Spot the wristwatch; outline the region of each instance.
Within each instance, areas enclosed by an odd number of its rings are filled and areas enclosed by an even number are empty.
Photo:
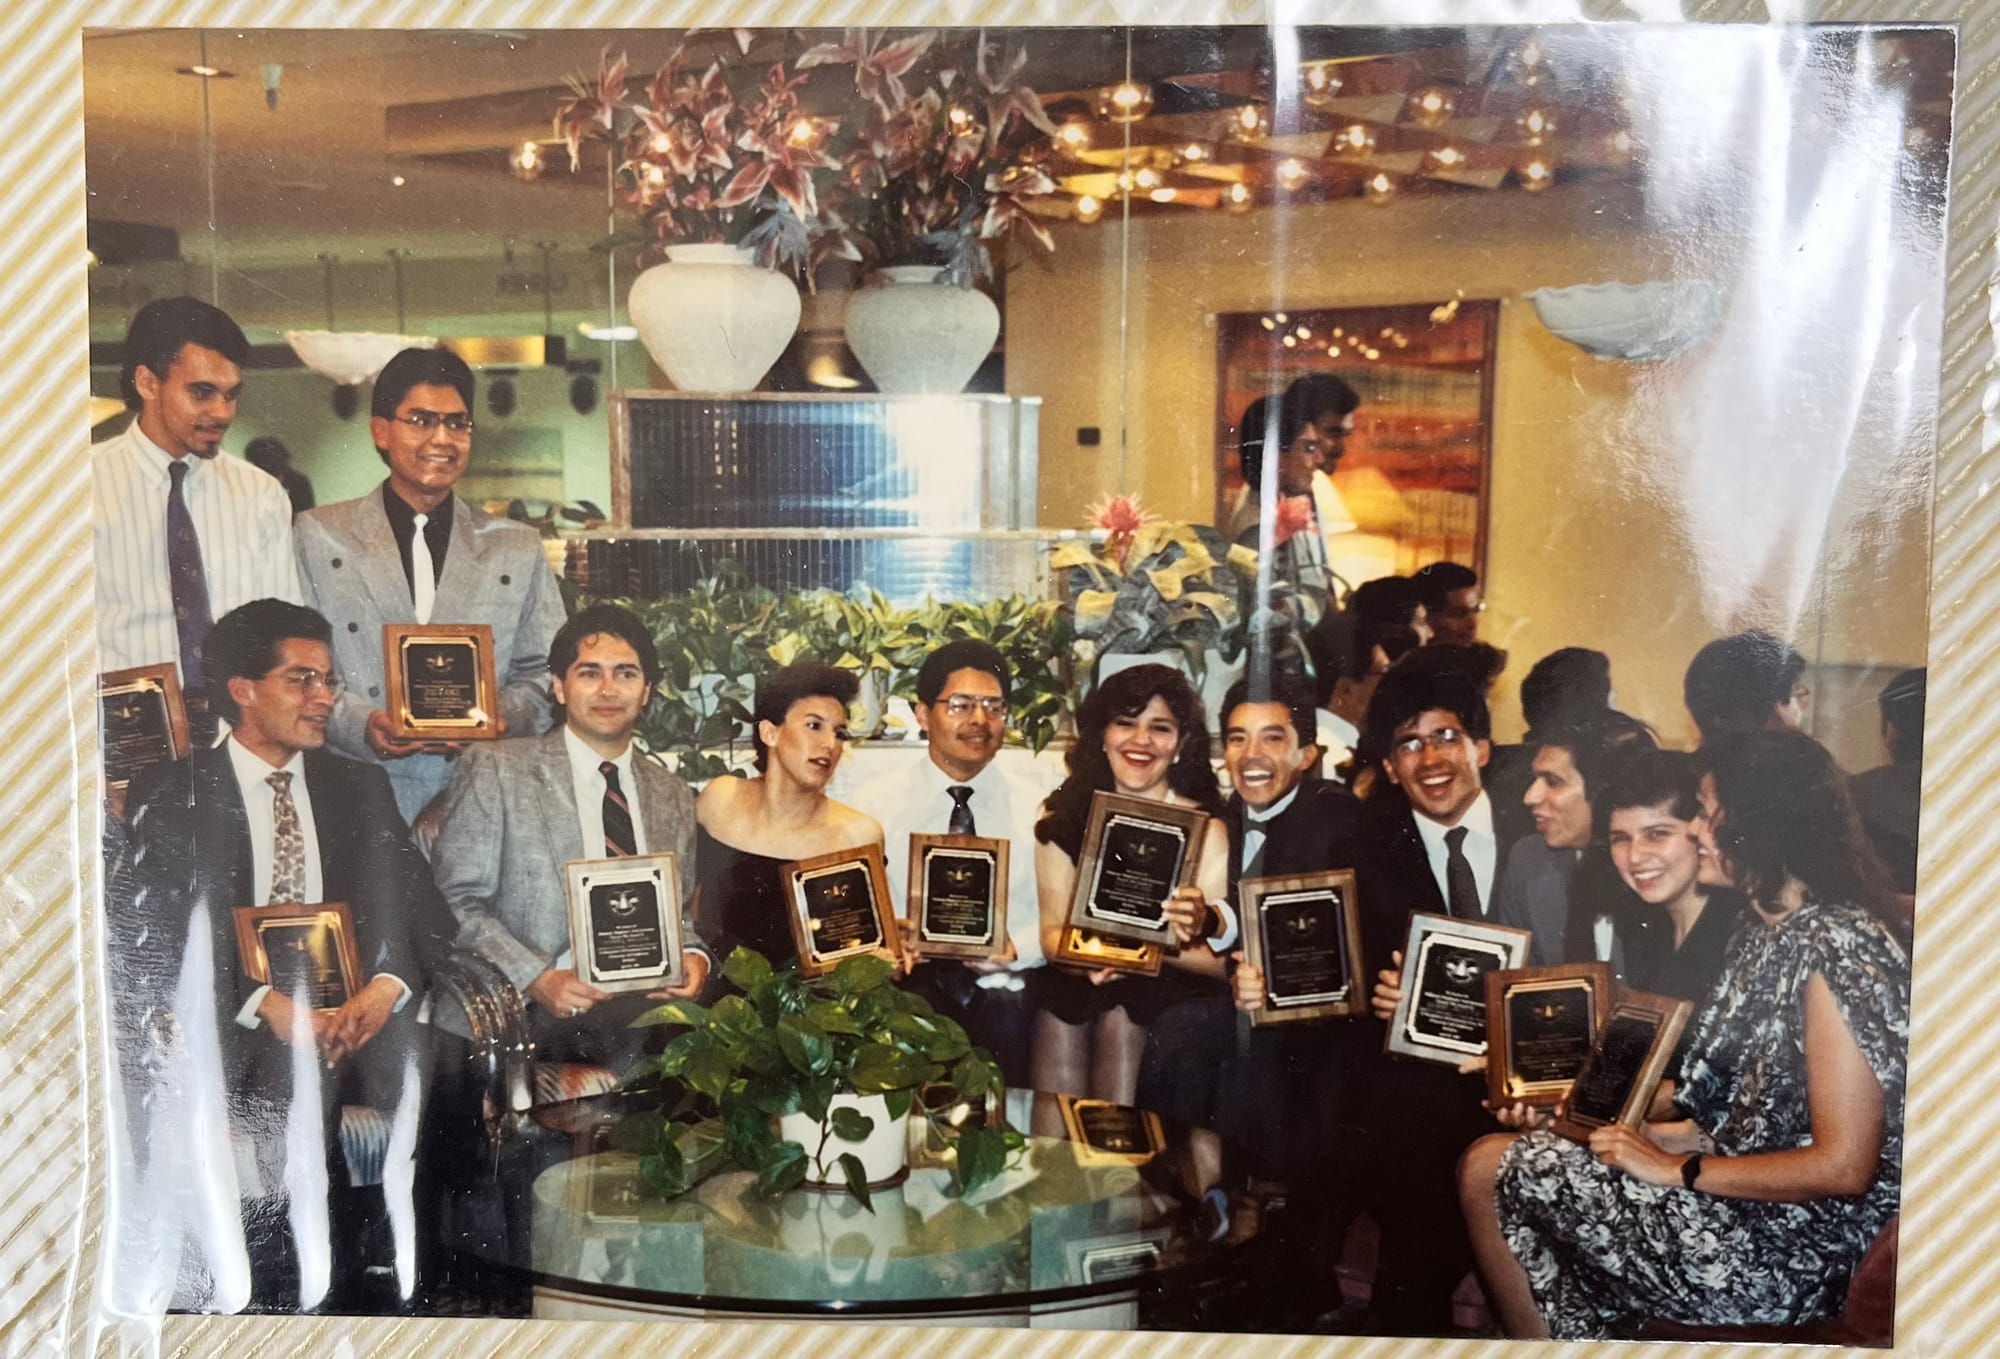
[[[1704,1159],[1703,1154],[1698,1151],[1689,1155],[1681,1164],[1681,1179],[1684,1187],[1690,1190],[1694,1190]]]

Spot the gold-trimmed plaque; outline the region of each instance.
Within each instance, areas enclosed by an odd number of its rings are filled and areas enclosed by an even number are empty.
[[[1448,916],[1413,913],[1404,950],[1401,996],[1389,1027],[1384,1049],[1391,1054],[1456,1066],[1488,1052],[1484,977],[1487,972],[1519,968],[1527,958],[1532,936],[1529,931]]]
[[[1246,961],[1265,975],[1265,1004],[1250,1015],[1253,1027],[1363,1014],[1368,1011],[1369,991],[1362,951],[1355,872],[1351,868],[1308,875],[1243,879],[1237,891]]]
[[[309,904],[289,904],[234,908],[234,922],[239,961],[246,976],[293,999],[303,991],[315,1010],[336,1010],[361,989],[359,954],[351,911],[345,902]]]
[[[1499,970],[1486,974],[1489,1100],[1496,1106],[1556,1104],[1566,1095],[1595,1043],[1616,989],[1614,970],[1605,962]]]
[[[1693,1009],[1689,1001],[1648,993],[1620,990],[1576,1079],[1552,1130],[1572,1140],[1585,1143],[1593,1129],[1618,1124],[1636,1128],[1644,1118]]]
[[[870,844],[786,863],[781,870],[786,889],[787,919],[797,952],[801,977],[816,977],[832,972],[842,959],[870,954],[892,960],[900,958],[900,937],[890,906],[882,845]]]
[[[579,980],[610,993],[658,990],[679,986],[685,981],[681,924],[681,888],[677,858],[672,852],[639,856],[573,861],[565,864],[572,965]]]
[[[991,959],[1003,956],[1008,949],[1007,919],[1010,843],[1002,839],[918,833],[910,836],[907,918],[924,957]]]
[[[1208,814],[1194,807],[1097,791],[1093,797],[1067,923],[1099,934],[1165,945],[1173,940],[1164,905],[1175,889],[1194,882]]]
[[[124,796],[132,779],[149,768],[187,757],[191,747],[189,723],[176,665],[158,664],[103,672],[98,679],[100,745],[107,796],[115,814],[122,815]]]
[[[497,707],[498,697],[492,628],[485,624],[387,624],[383,629],[387,712],[394,736],[401,740],[460,741],[494,739],[500,736]]]
[[[1159,1115],[1147,1110],[1097,1099],[1058,1094],[1057,1099],[1068,1138],[1072,1142],[1078,1165],[1144,1165],[1158,1156],[1167,1145]]]
[[[1133,941],[1067,925],[1061,931],[1056,949],[1049,957],[1050,962],[1088,970],[1109,969],[1148,976],[1158,976],[1163,966],[1164,948],[1159,943]]]

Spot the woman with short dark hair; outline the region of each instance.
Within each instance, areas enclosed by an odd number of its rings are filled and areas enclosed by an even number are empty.
[[[1705,749],[1695,833],[1705,883],[1741,889],[1752,909],[1731,942],[1722,981],[1697,1021],[1676,1080],[1662,1084],[1643,1126],[1597,1128],[1583,1147],[1546,1132],[1484,1139],[1469,1150],[1459,1172],[1467,1219],[1483,1276],[1509,1335],[1526,1338],[1629,1335],[1651,1317],[1686,1324],[1793,1324],[1838,1313],[1856,1263],[1897,1210],[1900,1181],[1910,972],[1887,883],[1858,823],[1841,773],[1823,748],[1799,732],[1765,730]]]
[[[783,863],[883,841],[881,826],[869,816],[829,798],[826,791],[848,742],[847,707],[859,690],[853,673],[811,661],[788,666],[760,684],[754,704],[757,776],[749,778],[719,777],[710,781],[697,801],[698,841],[696,856],[701,886],[696,915],[704,937],[717,942],[721,958],[739,944],[779,964],[796,955],[786,913],[790,909],[780,871]]]

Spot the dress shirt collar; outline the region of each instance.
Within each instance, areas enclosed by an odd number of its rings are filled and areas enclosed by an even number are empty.
[[[970,780],[954,779],[938,765],[928,748],[921,766],[922,791],[927,795],[946,796],[949,787],[966,786],[974,789],[974,816],[978,817],[977,804],[982,795],[1005,796],[1005,776],[997,770],[998,759],[991,760]]]
[[[566,749],[575,780],[601,780],[600,767],[606,758],[589,746],[566,724],[563,733]],[[623,751],[610,761],[618,768],[621,790],[631,802],[635,784],[633,762],[634,747],[629,737]]]
[[[282,766],[272,766],[241,743],[232,733],[225,741],[238,783],[246,792],[257,787],[269,788],[265,781],[269,775],[280,770],[291,772],[294,776],[292,786],[296,790],[303,781],[304,772],[303,751],[298,751]]]
[[[415,532],[415,516],[419,512],[402,499],[394,490],[386,478],[381,487],[381,496],[392,530],[400,543],[407,544]],[[441,537],[448,537],[454,510],[454,496],[449,493],[434,509],[427,511],[426,538],[436,552]]]
[[[1286,811],[1298,797],[1302,784],[1295,784],[1291,790],[1283,797],[1269,807],[1260,811],[1253,811],[1246,802],[1242,808],[1246,825],[1252,825],[1262,828]]]
[[[136,417],[129,427],[131,444],[138,454],[141,462],[162,481],[170,480],[170,468],[177,460],[189,464],[188,479],[198,476],[197,467],[207,460],[190,454],[179,460],[174,459],[162,448],[144,434]],[[188,480],[184,480],[184,485],[190,484]]]
[[[1487,793],[1483,790],[1456,825],[1466,827],[1471,838],[1493,841],[1495,835],[1491,802]],[[1428,852],[1439,854],[1446,853],[1445,835],[1452,828],[1435,821],[1416,810],[1413,804],[1412,809],[1413,819]]]

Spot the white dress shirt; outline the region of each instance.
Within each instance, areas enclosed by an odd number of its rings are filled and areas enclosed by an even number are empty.
[[[1469,830],[1462,848],[1472,869],[1483,915],[1490,916],[1493,908],[1493,894],[1498,858],[1498,847],[1492,819],[1492,807],[1488,795],[1482,791],[1457,824]],[[1433,820],[1412,808],[1413,818],[1426,850],[1431,869],[1447,908],[1450,902],[1447,868],[1449,849],[1444,837],[1451,828]]]
[[[569,762],[585,859],[605,858],[603,803],[608,784],[600,768],[605,759],[565,725],[564,740]],[[612,762],[617,769],[620,792],[631,814],[635,854],[648,854],[637,779],[633,769],[634,748],[629,739],[624,749]]]
[[[108,670],[179,661],[179,644],[169,576],[166,520],[172,458],[140,432],[136,420],[124,433],[94,448],[92,455],[93,515],[100,668]],[[217,619],[249,600],[271,597],[297,603],[302,600],[292,542],[290,500],[278,481],[238,457],[222,454],[210,459],[189,456],[182,494],[199,540],[211,618]]]
[[[275,811],[277,792],[267,781],[271,774],[282,771],[292,775],[288,790],[297,815],[303,846],[303,903],[321,903],[324,899],[323,874],[311,798],[307,786],[303,753],[295,753],[285,765],[275,768],[231,736],[225,742],[245,811],[252,852],[254,894],[250,906],[270,906],[275,856]],[[255,1012],[271,988],[267,985],[257,987],[236,1015],[237,1022],[245,1028],[258,1028],[262,1022]],[[399,977],[384,972],[403,989],[394,1009],[400,1011],[410,998],[410,987]]]
[[[1034,866],[1035,848],[1033,829],[1041,798],[1038,790],[1025,789],[1003,767],[1006,757],[1004,750],[970,781],[952,780],[927,754],[912,767],[900,764],[856,789],[849,803],[877,820],[883,826],[885,857],[893,910],[901,916],[907,899],[910,840],[912,833],[946,834],[955,803],[948,790],[957,785],[974,789],[968,803],[978,836],[1009,841],[1007,930],[1018,956],[1009,971],[1024,971],[1044,964]],[[1007,986],[1004,973],[981,977],[981,986]]]

